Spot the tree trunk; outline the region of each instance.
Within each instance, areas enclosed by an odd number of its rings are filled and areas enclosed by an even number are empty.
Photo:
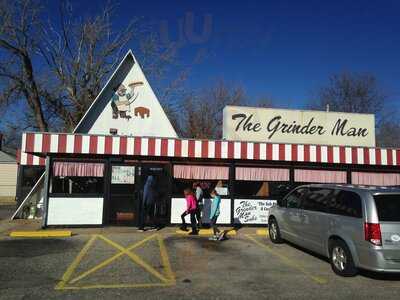
[[[48,132],[48,125],[46,121],[43,113],[42,104],[40,100],[40,96],[33,74],[33,69],[31,59],[27,53],[21,53],[23,64],[24,72],[26,76],[26,83],[27,87],[25,96],[28,103],[31,108],[32,108],[37,127],[42,132]]]

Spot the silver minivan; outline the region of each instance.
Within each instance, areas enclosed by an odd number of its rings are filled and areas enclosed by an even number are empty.
[[[368,187],[345,185],[311,184],[298,187],[291,192],[271,208],[268,222],[270,239],[274,243],[279,243],[286,240],[302,247],[329,258],[333,271],[337,274],[343,276],[353,276],[357,274],[358,268],[382,272],[400,272],[400,188]]]

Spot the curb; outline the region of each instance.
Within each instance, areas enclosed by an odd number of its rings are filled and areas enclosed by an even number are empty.
[[[258,229],[256,232],[257,235],[264,236],[268,236],[269,234],[267,229]]]
[[[71,237],[72,233],[71,231],[51,230],[41,230],[39,231],[13,231],[8,235],[11,237],[17,237],[36,238],[59,237]]]
[[[203,236],[213,235],[213,230],[211,229],[200,229],[198,235]],[[236,230],[220,230],[222,231],[220,232],[225,231],[228,236],[236,235],[237,234]],[[177,234],[183,235],[187,235],[191,232],[190,230],[188,231],[177,230],[176,233]]]

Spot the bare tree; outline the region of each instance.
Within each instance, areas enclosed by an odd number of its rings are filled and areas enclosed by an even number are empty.
[[[133,42],[137,47],[139,57],[145,65],[145,72],[152,79],[161,81],[167,68],[173,64],[176,54],[173,45],[160,46],[157,35],[136,17],[122,30],[115,32],[111,21],[115,7],[109,5],[92,17],[80,17],[67,1],[60,1],[58,23],[53,22],[54,17],[45,22],[47,13],[38,0],[18,0],[14,1],[0,0],[0,104],[7,108],[21,106],[20,111],[25,112],[25,116],[14,123],[22,130],[29,128],[42,131],[55,130],[72,130],[100,91],[106,80],[114,70],[127,49],[127,44]],[[167,87],[163,93],[165,99],[169,98],[185,80],[187,76],[179,76],[179,79],[171,79],[169,92]]]
[[[382,122],[378,129],[377,127],[376,143],[381,147],[400,147],[400,138],[399,134],[400,130],[400,125],[398,121],[392,120],[386,120]]]
[[[41,8],[38,3],[34,3],[31,1],[14,1],[0,0],[0,53],[1,57],[0,64],[0,78],[2,86],[2,92],[0,98],[2,102],[9,102],[16,98],[23,97],[26,101],[35,122],[36,127],[42,131],[48,131],[48,125],[41,100],[40,92],[41,88],[36,75],[33,62],[35,54],[38,48],[38,29],[41,25],[39,16]]]
[[[132,38],[135,32],[135,20],[131,21],[122,31],[117,33],[113,32],[111,20],[112,6],[106,6],[98,15],[81,20],[74,18],[74,12],[68,2],[61,2],[60,9],[60,26],[53,26],[50,21],[47,27],[42,27],[43,42],[40,46],[40,53],[47,64],[49,72],[56,77],[52,90],[47,89],[43,96],[46,102],[56,115],[62,119],[66,130],[71,130],[77,124],[100,91],[105,80],[116,67],[121,58],[126,45]]]
[[[375,76],[371,74],[362,74],[343,72],[345,73],[337,74],[331,76],[329,83],[326,87],[322,87],[317,93],[317,99],[312,105],[313,108],[325,110],[328,104],[331,111],[336,111],[362,113],[371,113],[376,115],[379,117],[383,111],[385,99],[388,97],[379,85]]]
[[[340,73],[331,77],[328,85],[320,89],[316,92],[316,101],[311,104],[311,108],[325,110],[328,104],[330,110],[333,111],[359,113],[371,113],[375,115],[376,123],[376,138],[378,146],[399,146],[400,141],[396,135],[400,126],[399,119],[395,114],[393,108],[389,108],[385,105],[388,95],[379,84],[377,79],[373,74]]]
[[[188,96],[183,101],[180,112],[177,116],[179,118],[178,122],[180,125],[182,135],[186,137],[195,138],[221,138],[222,132],[222,110],[227,105],[244,105],[246,102],[246,97],[243,88],[230,86],[223,81],[219,81],[215,85],[208,89],[201,91],[198,95],[194,94]]]

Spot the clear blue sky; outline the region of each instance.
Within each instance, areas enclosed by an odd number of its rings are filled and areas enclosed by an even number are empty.
[[[326,83],[330,75],[341,71],[370,72],[376,75],[385,89],[389,91],[391,103],[395,104],[400,95],[399,83],[400,79],[400,2],[396,1],[230,1],[156,1],[152,0],[140,1],[119,0],[114,19],[116,31],[134,17],[138,16],[160,28],[166,24],[171,40],[177,40],[177,30],[180,20],[184,21],[186,13],[193,13],[195,20],[194,32],[199,33],[204,23],[204,15],[211,15],[211,33],[206,40],[199,43],[192,42],[184,35],[185,42],[179,50],[181,63],[190,64],[199,53],[207,53],[206,58],[194,67],[188,82],[190,88],[199,88],[212,84],[213,80],[223,78],[228,81],[240,84],[246,89],[248,95],[254,99],[265,96],[273,97],[280,105],[296,108],[304,107],[313,90]],[[80,1],[72,0],[73,6],[84,14],[92,14],[106,1]]]

